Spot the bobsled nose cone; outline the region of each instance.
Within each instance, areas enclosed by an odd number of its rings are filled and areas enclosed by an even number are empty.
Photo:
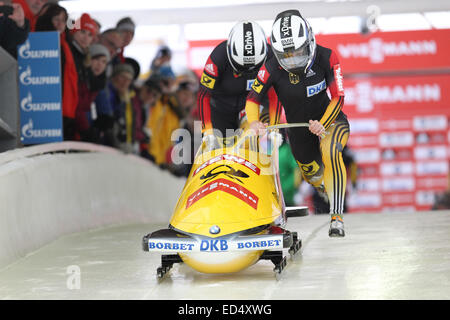
[[[221,230],[219,226],[215,225],[213,226],[209,229],[209,232],[214,235],[218,234],[218,232],[219,234]]]

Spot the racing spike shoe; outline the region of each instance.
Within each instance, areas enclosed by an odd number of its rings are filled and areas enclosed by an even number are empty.
[[[331,220],[329,232],[329,237],[344,237],[345,235],[343,217],[342,219],[342,214],[334,214],[331,216]]]

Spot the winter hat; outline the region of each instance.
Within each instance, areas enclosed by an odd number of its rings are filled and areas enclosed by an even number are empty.
[[[71,32],[74,33],[81,30],[85,30],[89,31],[94,37],[97,33],[98,29],[98,27],[95,21],[91,18],[89,14],[85,13],[84,12],[80,18],[79,18],[75,24],[75,28],[72,29]]]
[[[128,64],[132,66],[134,71],[134,79],[136,80],[139,76],[141,72],[140,64],[135,59],[128,57],[126,57],[124,63]]]
[[[135,31],[135,24],[131,18],[130,17],[126,17],[119,20],[119,21],[116,26],[116,29],[120,31],[130,31],[134,33]]]
[[[114,66],[112,76],[113,77],[121,73],[125,72],[130,74],[133,79],[135,74],[133,67],[130,65],[125,63],[121,63]]]
[[[94,58],[98,56],[106,56],[108,62],[109,60],[110,62],[110,53],[108,49],[103,45],[98,43],[94,43],[89,47],[89,51],[91,58]]]

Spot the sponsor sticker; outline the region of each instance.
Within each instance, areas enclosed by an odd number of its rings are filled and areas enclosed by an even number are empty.
[[[205,65],[204,70],[206,73],[214,77],[217,77],[218,75],[218,69],[217,67],[211,59],[210,57],[209,57]]]
[[[260,93],[261,93],[263,86],[256,78],[252,86],[252,88],[255,92]]]
[[[281,235],[266,235],[256,236],[240,237],[233,239],[200,239],[196,240],[192,239],[148,239],[148,245],[149,251],[168,252],[217,252],[240,251],[266,250],[283,249],[283,236]]]
[[[333,66],[334,72],[335,82],[336,80],[337,92],[338,96],[344,96],[344,92],[343,77],[341,68],[340,64],[338,64]]]
[[[270,74],[267,70],[264,64],[259,71],[257,77],[260,82],[265,83],[266,83],[267,79],[269,78]]]
[[[214,89],[215,83],[216,80],[209,76],[204,72],[202,75],[201,80],[201,84],[210,89]]]
[[[290,16],[286,16],[285,18],[284,16],[280,24],[280,34],[282,39],[291,38],[292,40],[292,35],[291,18]]]
[[[244,29],[244,56],[254,56],[255,52],[254,41],[254,37],[252,25],[251,23],[244,23],[243,27]]]
[[[310,97],[317,94],[326,89],[326,83],[324,78],[320,83],[312,85],[307,87],[307,97]]]
[[[246,203],[254,209],[257,209],[258,202],[259,198],[250,191],[244,187],[240,185],[229,180],[224,179],[220,178],[208,183],[196,191],[188,197],[186,204],[186,209],[187,209],[199,200],[205,196],[216,191],[222,191],[232,195]]]
[[[205,168],[220,161],[224,160],[229,161],[240,164],[246,167],[251,170],[258,175],[260,174],[260,168],[245,159],[235,155],[225,154],[224,154],[213,158],[207,161],[200,166],[194,171],[193,176],[194,176],[199,172]]]
[[[250,79],[252,80],[247,80],[246,90],[249,91],[250,91],[254,83],[255,79]]]

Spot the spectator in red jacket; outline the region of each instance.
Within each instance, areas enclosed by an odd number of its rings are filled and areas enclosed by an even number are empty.
[[[58,31],[60,35],[61,54],[62,86],[62,98],[63,126],[64,140],[73,140],[75,137],[75,114],[78,103],[78,76],[74,59],[66,37],[68,32],[67,25],[68,15],[66,9],[55,3],[47,3],[42,8],[36,21],[35,31]]]

